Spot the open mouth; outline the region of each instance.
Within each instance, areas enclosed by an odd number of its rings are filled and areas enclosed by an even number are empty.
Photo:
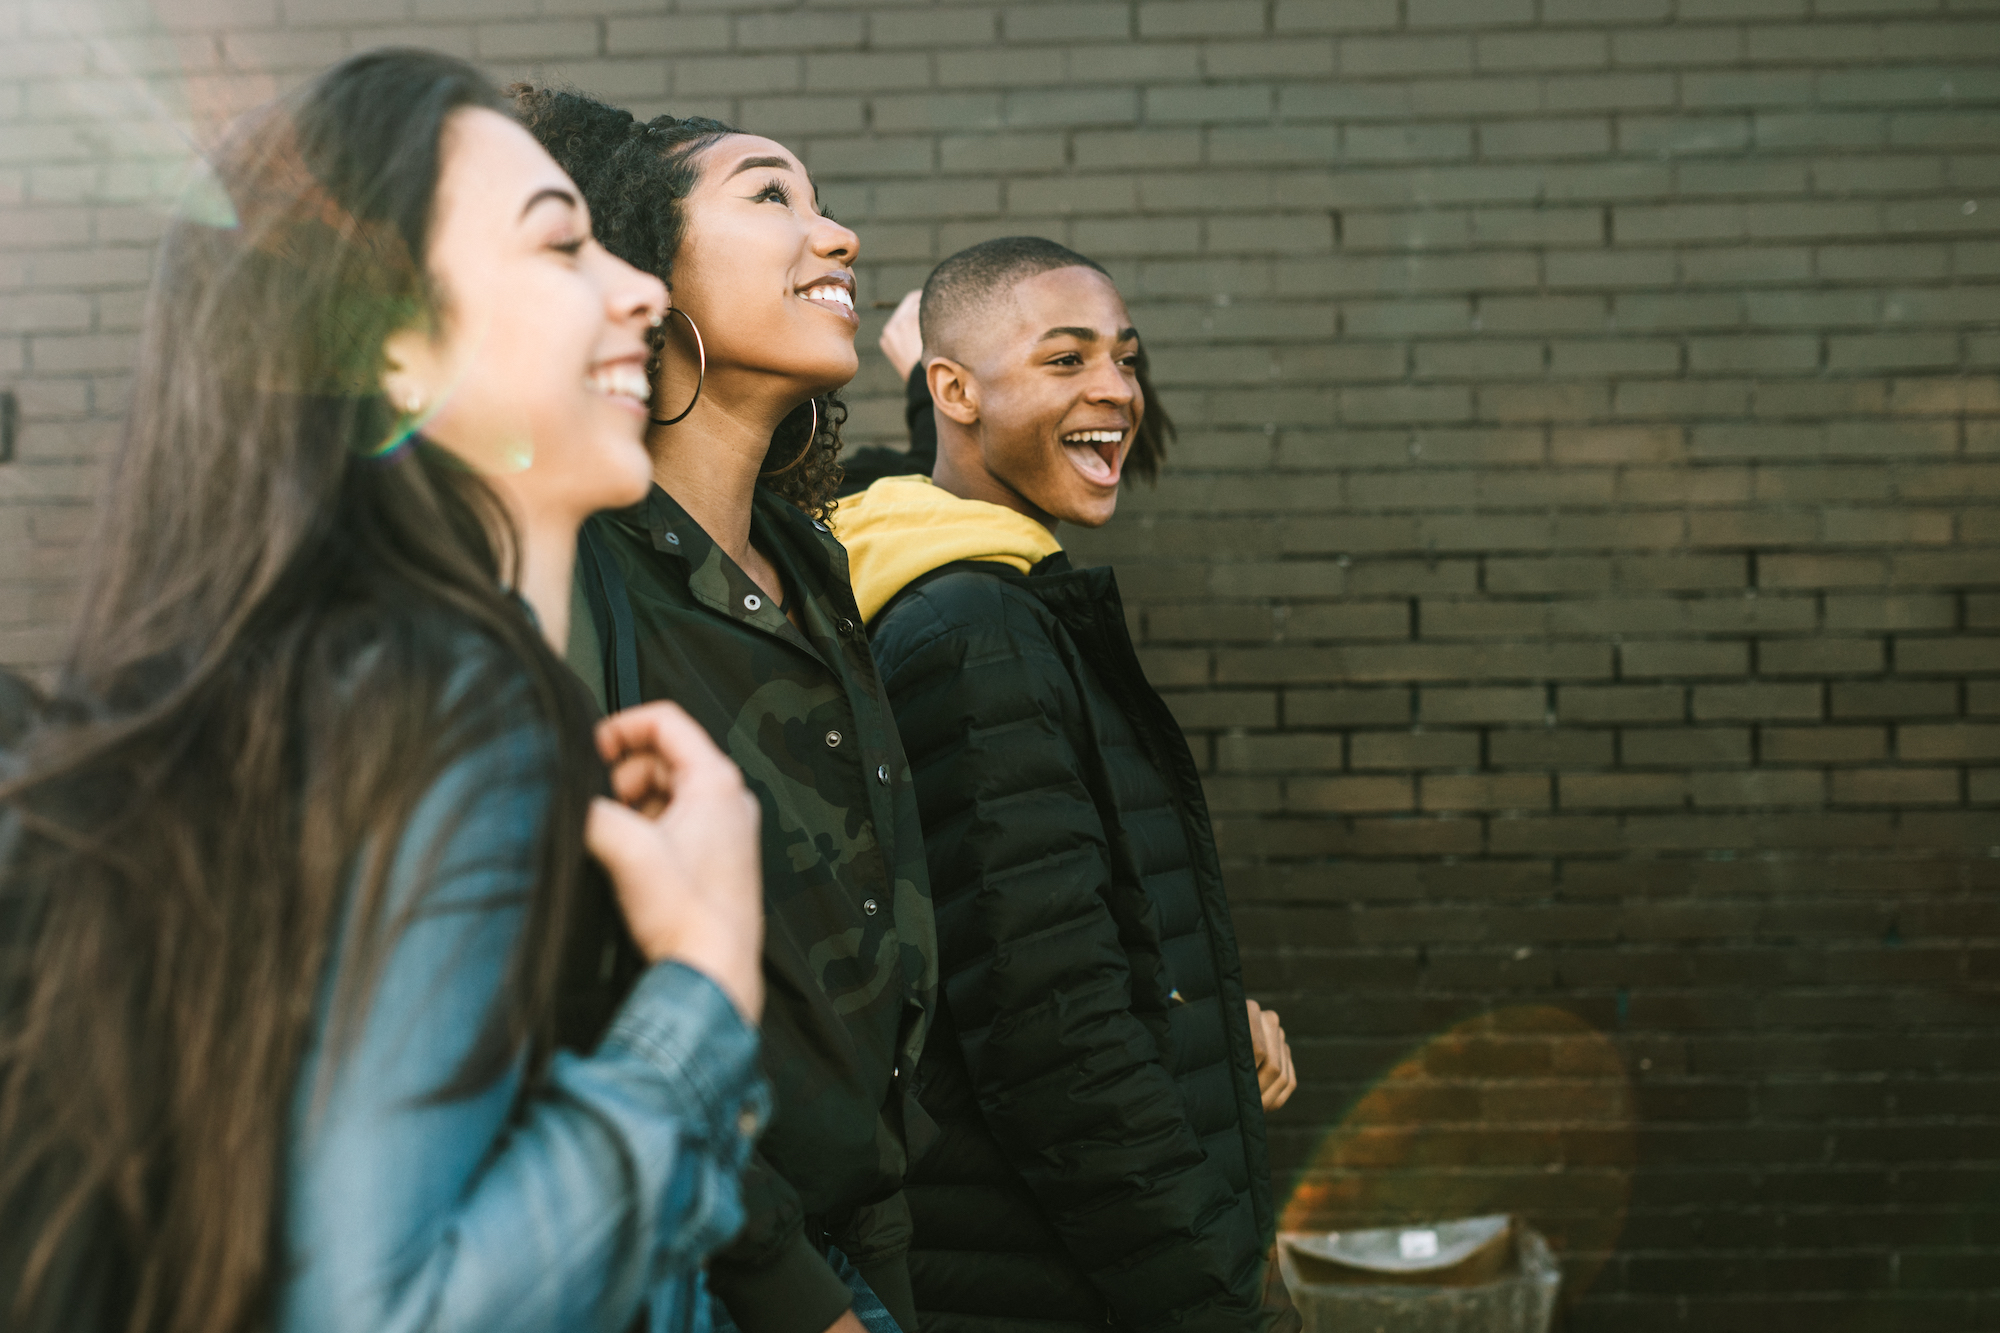
[[[586,386],[595,393],[643,410],[650,399],[650,387],[643,366],[632,361],[620,361],[600,364],[586,376]]]
[[[1128,433],[1125,429],[1090,429],[1068,432],[1061,437],[1065,452],[1070,461],[1085,478],[1103,486],[1117,485],[1121,469],[1120,451]]]
[[[858,319],[853,293],[851,276],[844,273],[835,273],[828,275],[800,289],[799,294],[803,299],[834,309],[850,322]]]

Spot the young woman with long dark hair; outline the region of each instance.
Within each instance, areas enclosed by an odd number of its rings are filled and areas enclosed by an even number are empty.
[[[0,780],[0,924],[12,953],[0,995],[0,1317],[9,1328],[158,1330],[629,1329],[643,1306],[656,1330],[692,1325],[700,1259],[741,1223],[737,1175],[768,1102],[754,1064],[762,999],[757,812],[734,769],[685,715],[662,705],[603,723],[550,644],[564,641],[577,529],[588,513],[644,495],[647,333],[665,314],[663,286],[597,246],[578,190],[470,66],[425,52],[380,52],[351,59],[253,120],[219,155],[206,195],[167,235],[147,316],[129,425],[108,483],[84,609],[54,696]]]
[[[823,521],[839,478],[837,390],[856,374],[854,293],[858,238],[820,209],[811,178],[784,145],[707,120],[635,121],[629,114],[574,94],[520,87],[516,100],[529,127],[585,189],[599,237],[612,252],[672,283],[675,311],[657,336],[650,448],[655,485],[643,503],[587,524],[582,586],[592,615],[578,615],[570,659],[614,707],[663,698],[682,703],[738,764],[764,808],[765,905],[771,923],[763,963],[773,999],[763,1027],[777,1107],[746,1178],[747,1229],[707,1270],[726,1319],[745,1333],[916,1332],[907,1268],[909,1222],[901,1183],[925,1128],[909,1084],[935,995],[936,947],[918,819],[906,763],[848,583],[845,554]]]

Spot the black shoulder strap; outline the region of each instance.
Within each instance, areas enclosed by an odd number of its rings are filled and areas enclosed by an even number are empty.
[[[615,558],[603,547],[592,522],[586,522],[580,532],[579,557],[584,563],[584,585],[592,619],[606,650],[608,711],[614,713],[641,703],[636,642],[628,590]]]

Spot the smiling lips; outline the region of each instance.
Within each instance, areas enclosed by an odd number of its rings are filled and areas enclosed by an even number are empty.
[[[846,319],[853,321],[858,319],[853,293],[853,281],[852,276],[844,273],[833,273],[817,279],[812,283],[799,289],[799,294],[803,299],[836,309]]]
[[[1067,457],[1085,478],[1101,486],[1116,486],[1120,473],[1119,448],[1129,433],[1123,428],[1078,430],[1064,434],[1061,439]]]

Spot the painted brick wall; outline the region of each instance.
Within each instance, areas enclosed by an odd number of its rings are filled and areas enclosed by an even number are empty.
[[[1134,628],[1205,764],[1252,984],[1285,1014],[1307,1086],[1272,1123],[1281,1189],[1299,1226],[1511,1208],[1559,1241],[1583,1330],[2000,1328],[2000,5],[1990,0],[1160,0],[1008,4],[616,0],[157,0],[152,6],[0,3],[0,385],[19,394],[25,426],[15,462],[0,464],[0,661],[45,668],[58,653],[98,463],[116,432],[141,291],[176,170],[174,120],[201,125],[366,44],[408,40],[476,56],[504,76],[539,68],[641,110],[716,113],[796,146],[864,242],[864,298],[892,300],[959,245],[1000,233],[1041,231],[1104,259],[1129,295],[1183,435],[1169,476],[1076,550],[1118,566]],[[873,357],[852,392],[855,438],[889,438],[898,425],[895,385]]]

